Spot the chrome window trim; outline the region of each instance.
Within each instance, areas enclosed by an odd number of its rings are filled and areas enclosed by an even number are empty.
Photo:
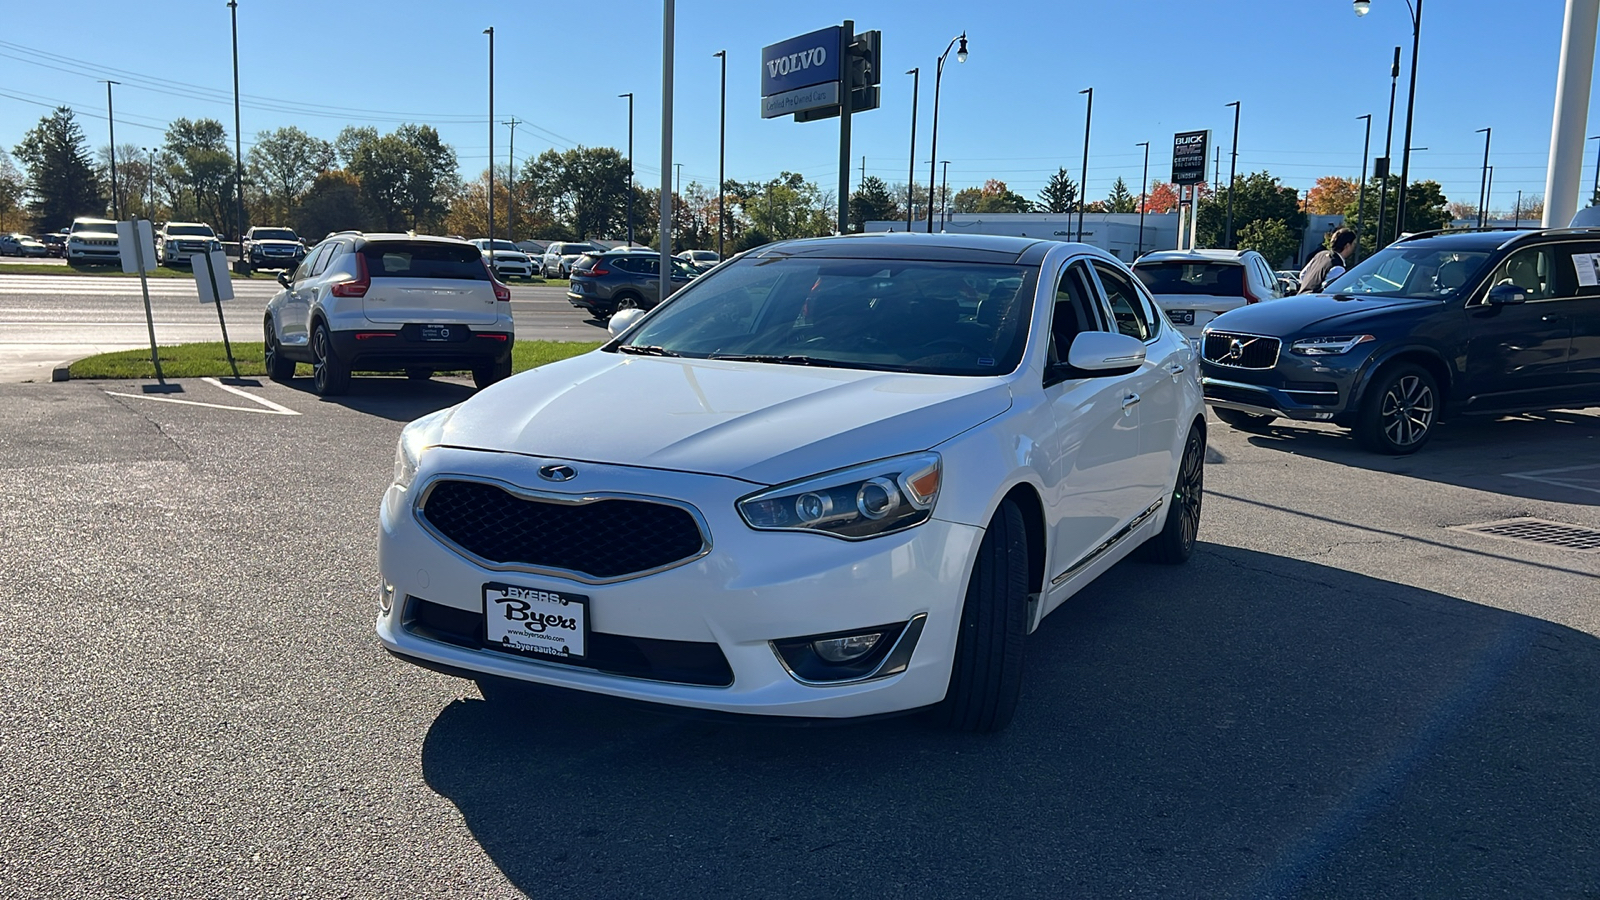
[[[513,572],[561,578],[589,585],[604,585],[639,579],[680,567],[705,557],[714,548],[708,524],[698,508],[685,502],[666,498],[622,492],[587,492],[580,494],[560,493],[527,488],[496,478],[459,473],[441,472],[428,477],[416,493],[412,506],[412,518],[424,531],[446,548],[481,568],[497,572]],[[667,564],[614,577],[598,577],[574,570],[517,563],[499,563],[474,554],[448,538],[428,521],[424,513],[427,500],[435,486],[442,481],[467,481],[496,487],[516,497],[532,501],[577,506],[608,500],[626,500],[674,507],[688,512],[694,520],[703,542],[698,552]]]

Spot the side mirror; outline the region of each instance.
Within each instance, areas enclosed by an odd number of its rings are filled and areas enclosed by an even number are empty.
[[[290,273],[286,271],[280,271],[277,276],[278,283],[287,289],[291,287]]]
[[[1488,292],[1486,299],[1488,304],[1492,306],[1512,305],[1525,303],[1528,298],[1527,294],[1524,290],[1509,282],[1493,285]]]
[[[1111,374],[1134,369],[1146,360],[1146,346],[1138,339],[1118,333],[1091,331],[1080,333],[1074,339],[1067,354],[1067,363],[1075,369],[1093,373]]]
[[[635,308],[630,308],[617,311],[611,318],[607,325],[608,332],[613,336],[620,336],[628,330],[637,320],[643,316],[645,311]]]

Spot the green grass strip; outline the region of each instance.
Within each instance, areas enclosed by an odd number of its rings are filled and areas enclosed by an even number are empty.
[[[163,346],[158,347],[164,375],[169,378],[228,377],[232,375],[222,341]],[[148,348],[99,354],[71,363],[69,374],[71,379],[150,379],[156,377]],[[602,342],[518,341],[513,345],[513,372],[519,372],[590,351],[600,346]],[[241,376],[264,376],[263,343],[246,341],[231,344]],[[297,367],[297,377],[310,377],[310,365],[300,363]]]

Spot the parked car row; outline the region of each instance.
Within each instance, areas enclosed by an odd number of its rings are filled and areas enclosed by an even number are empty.
[[[29,235],[18,232],[14,232],[6,234],[0,234],[0,256],[9,256],[43,258],[49,255],[48,247],[40,241]]]

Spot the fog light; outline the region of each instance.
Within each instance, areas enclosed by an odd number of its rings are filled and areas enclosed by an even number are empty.
[[[871,651],[882,637],[882,633],[870,633],[840,638],[815,641],[812,645],[813,649],[822,660],[831,663],[842,663],[862,657]]]
[[[380,583],[380,596],[379,598],[380,610],[383,615],[387,615],[392,613],[395,590],[393,585],[385,583]]]

